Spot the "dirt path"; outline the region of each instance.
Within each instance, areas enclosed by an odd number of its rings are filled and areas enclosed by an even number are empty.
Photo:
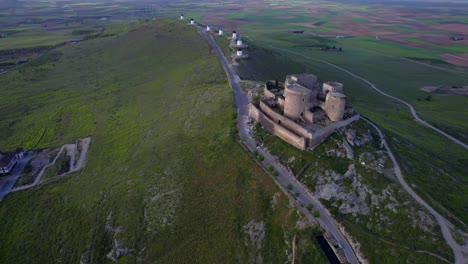
[[[345,69],[333,64],[326,61],[314,58],[295,52],[286,49],[280,48],[270,45],[271,48],[288,52],[305,58],[321,62],[338,69],[364,82],[379,93],[385,96],[395,100],[407,106],[416,122],[417,122],[433,130],[457,144],[468,150],[468,145],[445,132],[435,127],[419,117],[414,107],[408,103],[394,96],[388,94],[377,88],[374,84],[367,80]]]
[[[39,184],[47,168],[54,165],[65,149],[67,151],[67,155],[70,156],[70,170],[67,172],[57,176],[58,177],[62,177],[70,173],[76,172],[83,167],[91,139],[90,137],[79,140],[81,148],[80,156],[78,160],[75,165],[77,146],[76,144],[66,144],[61,147],[58,153],[52,162],[43,167],[37,176],[32,184],[22,186],[12,189],[11,192],[14,192],[28,189],[33,187]]]
[[[452,248],[455,258],[455,264],[461,264],[465,263],[466,260],[463,254],[463,249],[455,241],[452,236],[451,231],[454,227],[451,223],[437,212],[430,206],[411,189],[404,179],[401,172],[399,165],[384,138],[384,136],[380,129],[374,124],[368,120],[361,117],[361,118],[375,128],[379,135],[381,139],[383,144],[386,149],[394,167],[394,171],[397,178],[399,182],[403,187],[417,202],[428,210],[434,217],[438,223],[441,228],[442,234],[448,245]],[[463,235],[466,236],[466,234]]]

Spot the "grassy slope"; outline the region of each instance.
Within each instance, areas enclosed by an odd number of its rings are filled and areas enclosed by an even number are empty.
[[[443,239],[440,229],[437,224],[429,233],[412,225],[413,218],[407,217],[415,212],[411,211],[415,208],[421,209],[397,184],[396,191],[390,190],[391,195],[395,197],[399,204],[396,213],[384,208],[386,203],[381,204],[381,208],[376,208],[370,204],[370,194],[367,202],[370,209],[370,215],[341,214],[336,207],[331,205],[335,198],[329,201],[321,199],[322,203],[329,209],[332,214],[362,246],[361,250],[370,263],[399,263],[405,260],[411,263],[442,263],[440,260],[429,255],[414,251],[419,250],[431,252],[448,259],[453,259],[452,252]],[[254,131],[255,137],[270,150],[272,154],[296,174],[298,178],[308,186],[310,190],[314,191],[318,180],[309,178],[312,174],[326,175],[326,170],[333,170],[344,175],[350,164],[355,164],[359,182],[371,186],[374,194],[378,194],[390,185],[394,185],[396,180],[388,178],[371,170],[366,169],[359,164],[359,155],[364,152],[375,153],[379,148],[379,139],[360,147],[354,147],[355,161],[345,158],[331,157],[326,154],[328,150],[336,148],[336,141],[342,141],[345,136],[334,133],[311,153],[298,150],[277,137],[267,134],[259,125]],[[352,129],[359,131],[357,135],[363,135],[367,130],[373,131],[373,138],[378,138],[376,133],[364,120],[351,124]],[[333,180],[336,184],[353,193],[352,187],[347,181]],[[387,167],[392,166],[387,158]],[[292,157],[296,158],[291,162],[287,161]]]
[[[216,58],[194,28],[183,25],[177,21],[156,21],[130,30],[127,34],[77,44],[46,55],[16,71],[1,76],[1,145],[11,147],[22,145],[27,148],[57,146],[77,138],[92,135],[92,140],[85,168],[66,178],[26,192],[10,194],[0,204],[0,263],[46,263],[63,261],[105,263],[112,247],[131,249],[131,254],[120,259],[122,263],[132,263],[137,259],[146,263],[181,263],[250,262],[256,255],[262,254],[266,262],[286,261],[284,238],[290,240],[296,215],[287,208],[288,200],[282,194],[276,206],[271,206],[272,196],[278,189],[231,138],[233,104],[224,74]],[[244,246],[243,226],[253,220],[266,222],[266,239],[263,247]],[[307,244],[301,257],[319,263],[325,262],[313,244]]]

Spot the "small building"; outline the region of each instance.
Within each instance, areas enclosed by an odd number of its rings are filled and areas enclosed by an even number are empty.
[[[206,30],[207,31],[211,31],[211,27],[207,25]]]
[[[184,15],[182,13],[180,16],[180,20],[184,20]]]
[[[193,18],[190,19],[190,24],[193,25],[195,24],[193,23],[195,23]]]
[[[10,174],[12,170],[15,166],[17,163],[18,159],[23,158],[24,156],[24,150],[21,148],[17,148],[15,151],[11,152],[0,153],[0,175],[6,175]]]
[[[224,31],[221,29],[219,29],[218,34],[219,35],[221,36],[224,35]]]
[[[232,33],[232,37],[233,39],[237,39],[238,34],[236,33],[238,32],[234,31]]]
[[[242,50],[240,49],[238,49],[236,55],[238,56],[242,56],[243,54]]]
[[[237,39],[236,45],[238,46],[242,46],[243,44],[243,43],[242,39],[238,38],[240,39]]]

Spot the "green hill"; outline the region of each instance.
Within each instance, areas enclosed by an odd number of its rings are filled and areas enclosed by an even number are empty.
[[[324,263],[324,259],[310,239],[311,230],[296,231],[297,212],[288,207],[288,201],[272,181],[234,141],[231,134],[234,110],[231,93],[217,58],[194,28],[174,20],[157,20],[135,25],[125,34],[83,42],[50,52],[12,72],[0,76],[0,144],[4,149],[23,145],[26,149],[58,146],[86,136],[92,137],[86,164],[82,170],[57,181],[24,192],[9,194],[0,204],[0,263],[54,263],[58,262],[105,263],[117,259],[119,263],[246,263],[261,259],[266,263],[287,261],[293,238],[297,239],[297,262]],[[265,237],[259,242],[250,240],[249,231]]]

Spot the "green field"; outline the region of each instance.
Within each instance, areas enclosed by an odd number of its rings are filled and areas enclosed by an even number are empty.
[[[9,194],[0,204],[1,239],[0,244],[0,263],[40,263],[63,262],[105,263],[112,262],[105,256],[113,250],[122,249],[124,253],[118,263],[245,263],[260,258],[267,263],[287,261],[293,237],[297,235],[297,260],[304,263],[326,263],[323,257],[311,239],[314,229],[297,230],[295,226],[298,215],[295,209],[288,209],[288,199],[232,138],[234,108],[230,90],[223,71],[216,57],[194,28],[174,20],[157,20],[153,22],[134,25],[126,34],[87,41],[50,52],[15,71],[0,76],[1,144],[5,149],[21,146],[32,148],[56,147],[82,137],[92,136],[86,164],[82,170],[57,181],[24,192]],[[264,238],[260,248],[252,244],[243,227],[251,223],[264,223]]]

